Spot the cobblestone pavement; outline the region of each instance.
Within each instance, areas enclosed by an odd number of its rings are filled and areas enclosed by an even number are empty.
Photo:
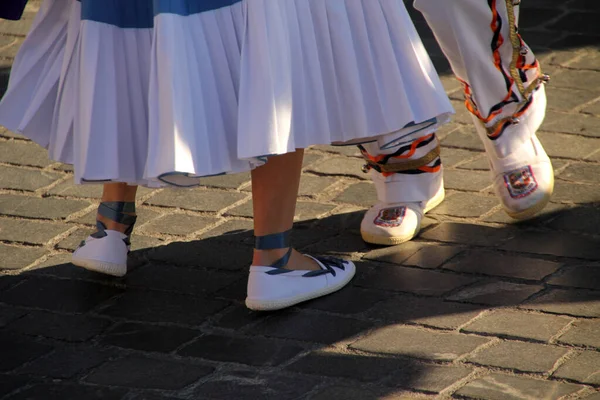
[[[248,174],[206,179],[206,186],[196,190],[141,190],[138,204],[141,220],[135,237],[131,271],[125,279],[110,279],[69,265],[69,252],[91,231],[100,187],[75,187],[69,167],[47,160],[45,150],[5,130],[0,131],[0,399],[284,399],[349,400],[434,398],[513,399],[600,399],[600,17],[599,0],[523,0],[522,30],[551,74],[549,113],[539,137],[554,160],[557,178],[554,200],[541,217],[529,223],[511,224],[490,191],[484,155],[460,101],[461,91],[426,31],[427,42],[458,112],[455,122],[441,132],[448,199],[425,219],[426,228],[417,241],[392,248],[371,248],[361,241],[358,230],[362,212],[376,197],[360,168],[362,163],[354,150],[320,146],[306,152],[294,243],[305,251],[339,253],[358,261],[359,271],[351,286],[334,295],[286,311],[268,314],[249,312],[243,306],[247,266],[251,251],[251,207]],[[33,2],[23,23],[0,21],[0,76],[4,87],[11,61],[26,32],[37,2]]]

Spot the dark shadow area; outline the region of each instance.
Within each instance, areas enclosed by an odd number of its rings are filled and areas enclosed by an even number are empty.
[[[10,73],[10,68],[6,67],[0,67],[0,97],[1,99],[4,94],[8,86],[9,77]]]
[[[425,229],[419,239],[393,248],[371,247],[362,242],[358,232],[362,212],[349,213],[297,223],[293,243],[305,252],[355,257],[358,274],[349,286],[330,296],[279,312],[261,313],[245,310],[246,278],[252,246],[252,231],[238,230],[192,242],[179,242],[133,252],[131,271],[122,279],[105,277],[64,263],[44,266],[17,276],[0,278],[0,343],[0,396],[26,384],[33,386],[7,399],[42,398],[47,399],[100,398],[120,398],[124,389],[98,388],[87,384],[133,387],[140,399],[152,398],[151,387],[174,396],[180,388],[199,382],[185,391],[203,399],[382,399],[404,390],[435,394],[467,376],[481,362],[476,358],[459,367],[451,362],[498,336],[524,343],[545,343],[545,339],[523,336],[516,330],[483,331],[467,323],[482,311],[506,307],[526,313],[526,309],[581,318],[600,316],[600,238],[584,226],[561,230],[556,224],[575,215],[596,222],[600,220],[600,201],[547,212],[531,222],[493,227],[453,222],[437,222]],[[563,387],[554,379],[539,392],[541,398]],[[490,390],[505,390],[489,381]],[[55,391],[57,396],[40,396]]]

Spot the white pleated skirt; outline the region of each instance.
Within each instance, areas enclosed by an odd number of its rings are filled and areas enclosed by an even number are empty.
[[[212,0],[213,8],[208,9],[206,0],[45,0],[30,32],[15,59],[7,93],[0,104],[0,124],[26,136],[47,148],[52,159],[74,165],[76,182],[122,182],[152,186],[193,186],[201,183],[200,177],[247,171],[264,163],[269,157],[317,144],[368,142],[377,136],[436,119],[443,124],[453,111],[437,75],[401,0]]]

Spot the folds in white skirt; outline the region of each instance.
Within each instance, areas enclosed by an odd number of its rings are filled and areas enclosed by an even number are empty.
[[[153,186],[168,184],[182,186],[196,185],[202,176],[246,171],[265,162],[266,155],[281,154],[317,144],[363,141],[435,118],[444,123],[452,110],[439,79],[406,12],[402,0],[245,0],[223,8],[186,15],[155,9],[153,27],[122,27],[92,19],[81,20],[81,3],[73,0],[47,0],[18,56],[8,92],[0,105],[0,123],[29,137],[49,148],[51,157],[74,165],[77,183],[114,181]],[[24,84],[32,76],[37,76],[37,85]]]

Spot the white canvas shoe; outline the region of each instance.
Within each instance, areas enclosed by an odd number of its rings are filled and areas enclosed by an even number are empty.
[[[554,184],[554,174],[552,164],[537,137],[533,135],[531,139],[522,144],[521,148],[504,158],[498,158],[488,153],[490,161],[494,190],[507,214],[514,219],[523,220],[533,217],[547,205],[553,192]]]
[[[129,226],[125,233],[114,230],[108,230],[102,222],[97,221],[97,231],[84,240],[72,255],[72,263],[77,266],[96,272],[114,276],[121,277],[125,275],[127,271],[127,260],[130,247],[130,236],[136,220],[135,216],[124,213],[135,213],[135,203],[125,202],[101,202],[98,210],[98,214],[113,221]]]
[[[330,294],[342,288],[354,277],[356,268],[352,262],[330,257],[316,257],[305,255],[315,261],[320,268],[316,270],[293,270],[285,268],[289,261],[293,251],[290,245],[290,231],[262,236],[257,236],[255,242],[255,249],[260,250],[288,249],[285,255],[270,266],[251,266],[248,280],[246,306],[250,309],[258,311],[269,311],[282,309],[306,301]]]
[[[386,203],[379,201],[367,211],[361,222],[361,235],[364,241],[374,244],[383,245],[397,245],[411,240],[419,233],[423,216],[432,209],[439,205],[444,199],[445,193],[442,181],[440,186],[435,196],[428,200],[420,202]]]
[[[517,118],[505,118],[508,122],[500,137],[490,140],[488,129],[476,117],[472,115],[478,133],[484,145],[489,162],[494,190],[507,214],[514,219],[523,220],[533,217],[547,205],[553,192],[554,184],[554,173],[551,161],[537,137],[536,133],[544,120],[546,107],[546,97],[543,83],[532,95],[532,102],[527,111]]]
[[[354,277],[356,269],[353,262],[327,257],[320,258],[304,255],[316,261],[322,269],[313,271],[299,270],[290,270],[265,266],[251,266],[248,282],[248,293],[245,303],[249,309],[259,311],[269,311],[282,309],[306,301],[330,294],[343,288]]]

